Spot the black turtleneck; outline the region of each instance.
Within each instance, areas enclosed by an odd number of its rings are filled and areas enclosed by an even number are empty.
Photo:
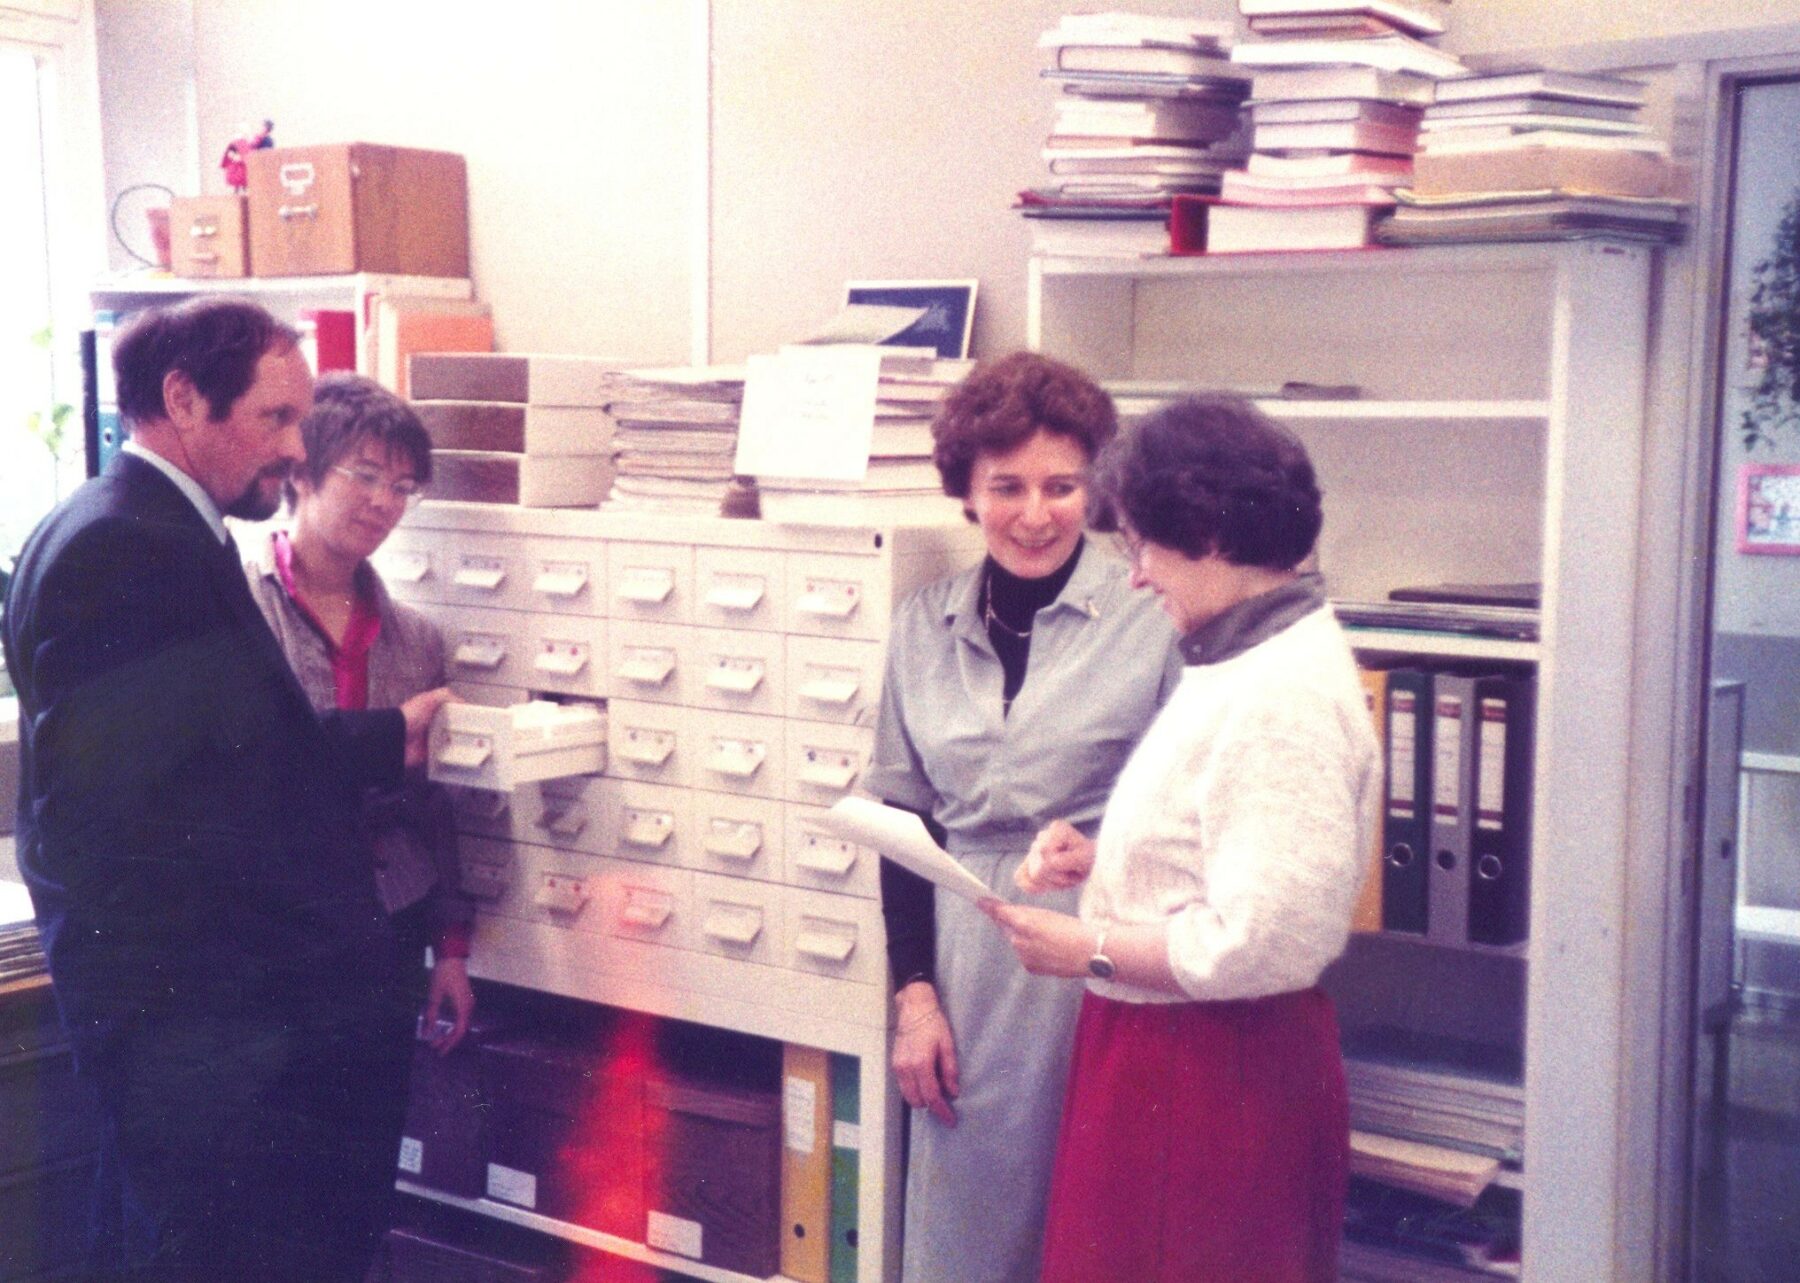
[[[980,600],[983,610],[983,623],[1003,670],[1003,706],[1008,709],[1022,686],[1028,665],[1031,632],[1038,611],[1054,602],[1072,575],[1084,549],[1084,537],[1079,539],[1071,555],[1057,570],[1042,578],[1023,578],[1004,569],[991,555],[985,559]]]

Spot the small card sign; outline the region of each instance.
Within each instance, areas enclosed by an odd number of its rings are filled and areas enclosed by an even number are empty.
[[[776,355],[754,355],[748,358],[734,469],[738,474],[842,482],[860,482],[867,474],[882,354],[878,347],[857,345],[787,347]]]

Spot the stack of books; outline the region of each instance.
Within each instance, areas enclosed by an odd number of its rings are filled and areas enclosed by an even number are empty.
[[[1395,1137],[1458,1147],[1499,1160],[1516,1163],[1522,1159],[1524,1100],[1518,1057],[1441,1039],[1422,1049],[1398,1034],[1383,1037],[1380,1033],[1346,1040],[1346,1073],[1353,1129]]]
[[[733,463],[744,380],[743,367],[683,367],[632,371],[614,380],[614,395],[606,407],[618,424],[614,439],[616,475],[606,506],[652,512],[720,515],[740,488],[734,482]]]
[[[876,392],[874,421],[866,475],[861,480],[845,482],[757,475],[756,482],[763,520],[801,524],[852,524],[873,520],[937,523],[957,518],[956,502],[943,494],[941,478],[932,460],[933,444],[930,425],[943,398],[974,368],[971,360],[934,357],[928,349],[883,349]]]
[[[1220,204],[1210,212],[1205,240],[1208,252],[1348,248],[1369,244],[1373,221],[1395,205],[1394,190],[1409,183],[1423,107],[1431,101],[1437,78],[1466,74],[1461,62],[1424,42],[1445,31],[1446,0],[1240,0],[1240,7],[1257,38],[1235,44],[1232,59],[1255,70],[1251,103],[1253,152],[1244,173],[1225,175]]]
[[[1440,85],[1435,104],[1425,112],[1411,187],[1400,193],[1401,207],[1379,234],[1384,242],[1404,244],[1462,241],[1569,239],[1595,235],[1662,241],[1680,238],[1685,205],[1678,199],[1667,146],[1639,119],[1646,95],[1643,84],[1613,76],[1528,68],[1482,74]]]
[[[478,353],[413,354],[408,371],[414,407],[433,442],[432,498],[543,507],[594,506],[604,498],[612,482],[614,422],[604,408],[620,363],[591,357]]]
[[[1231,23],[1116,13],[1067,15],[1038,41],[1052,62],[1041,74],[1062,86],[1044,153],[1051,181],[1019,193],[1019,207],[1031,222],[1035,253],[1115,256],[1154,255],[1168,253],[1168,212],[1174,194],[1217,194],[1223,173],[1244,161],[1241,109],[1250,76],[1228,60]]]

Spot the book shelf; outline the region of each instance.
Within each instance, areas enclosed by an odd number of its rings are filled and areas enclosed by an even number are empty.
[[[1326,496],[1319,562],[1333,597],[1379,600],[1400,586],[1434,582],[1543,582],[1541,636],[1534,644],[1395,630],[1354,629],[1353,645],[1379,659],[1487,660],[1534,665],[1537,687],[1529,941],[1509,949],[1452,948],[1394,934],[1355,939],[1341,969],[1357,999],[1339,1001],[1346,1023],[1400,1019],[1427,1036],[1492,1038],[1523,1053],[1525,1162],[1502,1181],[1523,1190],[1522,1273],[1527,1280],[1619,1278],[1632,1183],[1624,1118],[1644,1115],[1656,1082],[1626,1057],[1628,766],[1638,515],[1656,253],[1649,247],[1596,241],[1134,260],[1038,257],[1029,265],[1028,342],[1105,380],[1178,381],[1221,388],[1275,386],[1290,380],[1359,386],[1364,400],[1259,402],[1306,441]]]

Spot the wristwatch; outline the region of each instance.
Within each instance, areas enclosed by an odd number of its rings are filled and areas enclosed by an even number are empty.
[[[1094,951],[1087,963],[1087,969],[1090,975],[1098,979],[1107,980],[1113,978],[1116,970],[1114,962],[1105,952],[1107,929],[1102,926],[1097,935]]]

